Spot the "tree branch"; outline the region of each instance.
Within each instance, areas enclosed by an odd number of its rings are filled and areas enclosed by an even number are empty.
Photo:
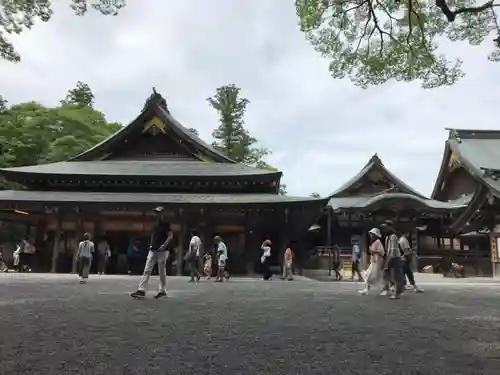
[[[453,11],[449,7],[446,2],[446,0],[435,0],[436,5],[443,13],[446,17],[449,22],[454,22],[457,15],[465,13],[479,13],[491,8],[499,6],[499,4],[494,4],[494,0],[488,1],[482,5],[475,7],[465,7],[459,8]]]

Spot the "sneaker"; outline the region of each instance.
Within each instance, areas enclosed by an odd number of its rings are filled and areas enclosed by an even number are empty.
[[[137,290],[137,291],[131,294],[131,297],[135,299],[140,299],[144,298],[146,294],[145,291]]]
[[[414,291],[417,293],[424,293],[424,290],[422,288],[416,287],[415,286]]]
[[[199,275],[197,275],[197,282],[199,282],[201,278],[201,276]]]
[[[380,296],[387,296],[388,295],[388,291],[387,290],[383,290],[382,292],[381,290]]]
[[[368,293],[368,289],[364,288],[366,289],[359,290],[358,293],[362,295],[367,295]]]
[[[391,300],[395,300],[400,299],[400,296],[398,295],[392,295],[388,298]]]
[[[157,299],[167,297],[167,293],[165,291],[161,291],[157,293],[155,297],[155,299]]]
[[[409,285],[405,285],[405,290],[414,290],[416,289],[413,285],[407,284]]]

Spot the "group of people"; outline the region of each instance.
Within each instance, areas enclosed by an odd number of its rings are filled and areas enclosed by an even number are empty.
[[[413,251],[406,236],[397,234],[394,222],[390,220],[386,220],[379,228],[373,228],[369,231],[370,241],[371,242],[369,247],[370,263],[365,275],[365,287],[358,292],[364,295],[368,294],[371,289],[381,283],[382,285],[380,292],[381,295],[385,296],[389,295],[391,299],[399,299],[405,289],[409,289],[420,293],[424,291],[416,285],[413,273],[413,262],[416,256]]]
[[[130,295],[135,299],[141,299],[145,297],[150,277],[154,267],[157,265],[160,278],[160,282],[159,289],[155,297],[157,299],[162,298],[167,296],[166,282],[166,264],[167,258],[174,252],[174,239],[173,232],[163,217],[163,206],[158,206],[154,211],[157,216],[157,221],[150,239],[149,251],[143,273],[137,290]],[[184,261],[188,264],[190,272],[190,281],[193,282],[199,281],[201,277],[199,270],[202,259],[204,264],[203,271],[207,279],[212,276],[212,256],[209,251],[203,255],[203,244],[196,230],[191,230],[191,238],[187,252],[184,257]],[[229,273],[227,267],[228,255],[227,246],[219,235],[214,237],[214,241],[216,252],[217,276],[216,281],[221,282],[229,279]]]
[[[157,219],[149,243],[149,249],[143,272],[137,290],[131,294],[132,298],[139,299],[145,297],[149,282],[153,270],[157,265],[160,281],[159,289],[155,298],[162,298],[167,296],[166,273],[166,261],[174,252],[175,245],[173,231],[163,216],[163,206],[154,209]],[[190,272],[190,282],[198,282],[201,278],[200,267],[202,263],[204,276],[209,280],[212,275],[212,264],[217,264],[216,281],[221,282],[229,280],[228,261],[228,249],[222,238],[218,235],[214,237],[215,251],[215,263],[210,251],[204,252],[202,242],[196,230],[192,230],[188,250],[184,257],[184,261],[188,264]],[[84,238],[78,245],[77,255],[78,275],[82,284],[86,282],[89,276],[89,271],[95,251],[95,247],[90,234],[85,232]],[[270,280],[273,275],[270,269],[271,242],[268,238],[261,246],[262,254],[261,261],[263,269],[263,280]],[[293,281],[292,266],[293,253],[290,246],[288,246],[284,255],[283,273],[282,278]],[[105,261],[110,255],[109,246],[98,245],[99,263],[103,263],[105,268]],[[99,267],[99,273],[105,272]]]
[[[17,244],[16,249],[12,254],[12,261],[11,265],[14,270],[20,272],[31,272],[32,262],[33,257],[36,251],[35,247],[27,238],[23,239]],[[4,249],[0,246],[0,272],[8,272],[10,268],[7,262],[4,258]]]

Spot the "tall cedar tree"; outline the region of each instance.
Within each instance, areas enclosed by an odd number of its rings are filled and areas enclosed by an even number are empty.
[[[349,77],[355,84],[364,88],[369,86],[382,84],[392,79],[406,82],[419,80],[424,88],[431,88],[453,84],[463,76],[461,59],[448,59],[438,48],[440,43],[447,38],[450,42],[464,41],[476,46],[488,39],[491,52],[488,58],[492,61],[500,62],[500,39],[498,10],[500,6],[500,0],[439,0],[431,1],[409,0],[295,0],[296,11],[300,19],[300,27],[317,51],[330,60],[329,70],[334,78]]]
[[[4,0],[0,2],[0,58],[15,62],[19,62],[21,57],[13,45],[6,37],[10,34],[19,34],[27,29],[31,29],[34,24],[39,21],[48,22],[53,14],[52,4],[50,0]],[[104,15],[117,15],[119,10],[125,6],[126,0],[95,0],[91,1],[85,0],[69,0],[69,5],[76,15],[81,16],[85,15],[90,7]]]
[[[78,81],[74,89],[69,90],[65,100],[61,100],[61,105],[74,104],[78,106],[87,106],[92,108],[95,101],[95,97],[91,89],[88,84],[81,82],[83,81]]]
[[[219,127],[215,129],[212,135],[215,140],[213,146],[233,160],[237,162],[252,166],[259,168],[274,169],[262,159],[271,152],[268,149],[255,147],[257,139],[251,136],[244,126],[244,117],[246,109],[250,101],[246,98],[240,96],[241,89],[232,84],[217,88],[215,94],[207,99],[210,105],[219,113],[220,119],[220,123]],[[286,194],[286,185],[280,185],[280,193]]]

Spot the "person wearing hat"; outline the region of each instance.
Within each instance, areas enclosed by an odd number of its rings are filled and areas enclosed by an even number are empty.
[[[174,243],[173,233],[168,224],[163,217],[163,206],[158,206],[153,211],[157,219],[152,233],[150,239],[149,250],[143,274],[139,283],[138,290],[131,294],[131,298],[140,299],[145,297],[150,277],[155,265],[157,264],[160,280],[159,290],[155,297],[156,299],[168,296],[167,295],[166,286],[166,260],[173,249]]]
[[[369,293],[370,288],[380,281],[382,274],[383,267],[384,263],[384,248],[381,241],[382,236],[381,232],[379,228],[373,228],[368,232],[370,239],[371,244],[369,246],[370,264],[366,272],[365,279],[365,288],[359,291],[359,293],[365,295]]]
[[[381,231],[385,236],[385,249],[386,257],[384,265],[384,286],[381,295],[388,295],[391,282],[394,284],[395,288],[394,294],[390,295],[390,299],[399,299],[404,289],[404,280],[402,255],[400,250],[398,237],[395,230],[394,222],[387,220],[381,226]]]

